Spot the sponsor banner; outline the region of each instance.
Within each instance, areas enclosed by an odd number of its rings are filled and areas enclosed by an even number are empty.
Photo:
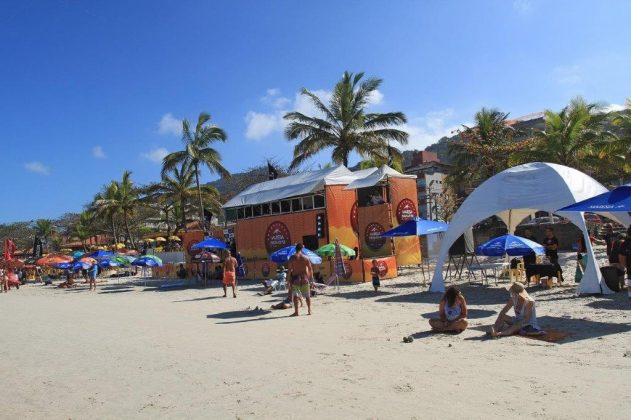
[[[265,235],[265,244],[268,254],[274,253],[273,252],[285,247],[291,245],[291,237],[290,232],[287,226],[283,223],[279,221],[273,221],[267,228]]]
[[[365,229],[364,235],[364,239],[367,246],[373,250],[378,250],[383,247],[386,241],[386,238],[382,236],[385,231],[384,227],[380,224],[376,222],[372,222],[367,225]]]
[[[381,236],[385,231],[390,230],[391,222],[389,218],[390,213],[389,204],[382,204],[366,207],[358,207],[358,219],[361,233],[360,254],[360,258],[384,257],[392,254],[392,249],[390,240]]]
[[[412,217],[416,217],[417,213],[416,183],[414,179],[403,179],[393,178],[389,180],[390,195],[395,211],[392,222],[394,228]],[[399,237],[394,238],[395,255],[399,266],[414,265],[421,263],[421,255],[419,238],[415,236]]]
[[[413,219],[417,217],[417,213],[416,206],[410,199],[404,198],[398,203],[396,210],[396,215],[398,223],[402,224],[409,220]]]
[[[393,256],[388,257],[380,258],[375,258],[377,262],[377,266],[379,270],[380,279],[389,279],[397,277],[398,273],[397,266],[397,259]],[[365,282],[373,280],[372,279],[371,271],[372,267],[372,259],[363,259],[364,280]]]

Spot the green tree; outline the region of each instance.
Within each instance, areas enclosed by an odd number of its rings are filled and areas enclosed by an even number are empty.
[[[131,171],[124,171],[121,181],[114,181],[106,187],[107,194],[96,199],[94,203],[94,207],[97,213],[106,214],[113,214],[118,213],[122,217],[126,235],[134,248],[136,246],[131,232],[129,223],[136,211],[139,205],[139,190],[135,187],[131,177]]]
[[[49,250],[49,239],[58,233],[56,228],[52,221],[48,219],[39,219],[35,221],[35,225],[34,227],[36,235],[43,239],[43,240],[46,245],[46,249]]]
[[[95,234],[93,226],[94,214],[89,211],[83,211],[71,226],[71,235],[81,241],[84,251],[87,251],[86,241]]]
[[[603,162],[605,167],[609,168],[614,174],[612,178],[619,183],[624,182],[624,175],[631,174],[631,99],[627,99],[626,104],[626,109],[613,113],[611,120],[617,131],[617,136],[610,135],[606,136],[605,140],[598,145],[598,158]]]
[[[183,120],[182,125],[182,139],[185,146],[184,150],[175,152],[168,155],[163,159],[162,175],[163,177],[180,165],[184,166],[189,165],[193,168],[198,193],[199,203],[199,215],[201,227],[205,226],[204,221],[204,213],[203,194],[199,179],[201,166],[206,166],[211,173],[215,173],[223,177],[230,177],[230,172],[221,164],[221,157],[218,151],[210,146],[217,141],[226,142],[227,136],[224,130],[215,125],[208,124],[211,118],[209,114],[205,113],[201,113],[198,118],[197,124],[194,131],[191,131],[190,124],[187,120]]]
[[[103,205],[103,203],[116,201],[119,189],[119,185],[117,181],[112,181],[104,187],[103,190],[96,195],[93,202],[93,209],[96,214],[97,215],[107,220],[111,230],[111,234],[114,242],[118,242],[118,236],[116,226],[116,219],[120,212],[120,208],[117,206],[111,205]],[[101,202],[101,205],[96,204]]]
[[[545,125],[545,130],[534,133],[527,149],[514,153],[509,160],[512,165],[534,161],[555,163],[571,167],[592,174],[597,171],[597,167],[602,167],[603,163],[598,156],[598,150],[603,148],[605,144],[615,139],[615,136],[604,128],[607,117],[596,104],[586,102],[578,96],[559,112],[548,110],[544,111]]]
[[[519,142],[515,140],[516,130],[507,123],[508,114],[493,108],[483,108],[474,115],[475,124],[473,127],[465,126],[459,131],[457,139],[448,145],[448,153],[453,163],[454,167],[447,178],[447,183],[457,191],[469,187],[474,187],[481,182],[508,167],[510,154],[528,147],[528,142]]]
[[[332,159],[334,163],[348,166],[350,154],[355,151],[364,159],[376,161],[387,161],[390,142],[405,145],[408,141],[408,133],[393,127],[406,123],[406,117],[402,112],[380,113],[367,113],[366,109],[373,95],[382,83],[382,79],[372,78],[361,81],[365,73],[356,74],[345,72],[340,81],[336,84],[328,106],[314,93],[303,87],[301,94],[309,99],[321,116],[308,116],[298,112],[288,112],[284,117],[289,123],[284,133],[289,140],[300,140],[294,149],[293,159],[289,169],[294,169],[310,158],[325,149],[332,148]]]

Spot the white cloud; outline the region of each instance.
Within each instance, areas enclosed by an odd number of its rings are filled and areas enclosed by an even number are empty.
[[[381,103],[383,99],[384,95],[378,90],[374,90],[371,94],[369,98],[369,104],[373,105],[377,105]]]
[[[534,8],[534,6],[532,0],[515,0],[513,3],[513,7],[517,12],[518,13],[522,15],[529,15],[533,12]]]
[[[600,109],[600,111],[606,113],[620,111],[627,109],[627,106],[623,104],[608,104]]]
[[[443,110],[430,112],[421,117],[412,119],[400,128],[409,133],[409,142],[405,149],[414,149],[423,150],[428,146],[436,142],[441,138],[446,136],[449,137],[455,134],[455,131],[461,128],[462,124],[458,124],[454,123],[454,112],[452,108]]]
[[[246,138],[256,140],[260,140],[268,136],[275,131],[280,130],[283,126],[282,112],[266,113],[260,113],[251,111],[245,116],[246,128]]]
[[[170,113],[168,113],[163,116],[158,123],[158,133],[165,135],[180,135],[182,131],[182,120],[176,118]]]
[[[27,171],[44,175],[49,175],[50,171],[49,172],[49,167],[46,166],[40,162],[36,161],[32,161],[34,162],[29,162],[24,164],[24,167]]]
[[[93,156],[98,159],[104,159],[107,157],[102,147],[100,146],[95,146],[94,148],[93,146],[92,152]]]
[[[289,98],[282,96],[280,89],[276,88],[271,88],[266,91],[266,96],[262,97],[261,102],[274,108],[275,109],[284,109],[292,102]]]
[[[564,85],[576,85],[582,83],[581,68],[577,65],[570,66],[558,66],[553,68],[552,72],[552,76],[555,81],[559,84]]]
[[[141,153],[141,157],[156,163],[161,163],[165,156],[169,154],[168,150],[166,148],[160,147],[155,149],[154,149],[146,153]]]

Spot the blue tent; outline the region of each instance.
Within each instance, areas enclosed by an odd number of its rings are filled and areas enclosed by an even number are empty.
[[[296,249],[295,245],[291,245],[280,249],[274,252],[270,255],[270,259],[274,262],[279,263],[285,263],[289,261],[290,257],[296,253]],[[322,258],[316,254],[312,251],[307,249],[308,248],[303,248],[302,253],[310,260],[312,264],[322,264]]]
[[[211,237],[209,237],[200,242],[197,243],[192,246],[191,249],[229,249],[228,245],[224,242]]]
[[[96,259],[115,255],[113,252],[104,250],[96,250],[84,256],[94,258]]]
[[[606,192],[585,200],[577,202],[571,205],[559,209],[558,211],[571,211],[578,212],[582,211],[591,212],[631,212],[631,183],[616,188],[611,191]]]
[[[513,256],[523,256],[533,253],[540,255],[545,254],[545,247],[535,242],[519,236],[509,234],[494,238],[476,247],[476,254],[487,256],[495,256],[497,257],[506,255]]]
[[[444,222],[428,220],[420,218],[414,218],[382,234],[384,237],[407,236],[418,236],[438,233],[447,231],[448,227],[448,224]]]

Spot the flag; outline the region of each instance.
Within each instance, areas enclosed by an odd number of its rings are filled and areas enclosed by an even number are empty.
[[[272,164],[268,161],[268,180],[273,180],[278,178],[278,173],[277,171]]]
[[[334,270],[337,275],[341,277],[343,277],[347,274],[342,255],[338,240],[336,240],[335,243],[335,261]]]
[[[12,260],[14,256],[15,250],[15,246],[14,242],[10,239],[5,239],[4,248],[4,259],[7,261]]]

